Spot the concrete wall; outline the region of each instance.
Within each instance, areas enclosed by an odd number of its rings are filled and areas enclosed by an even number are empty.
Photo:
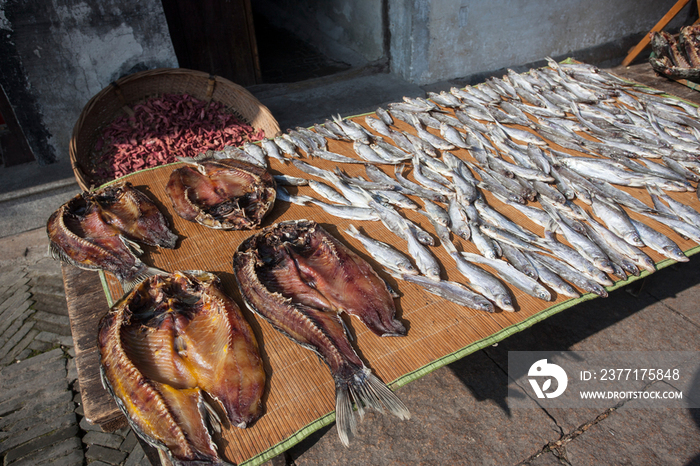
[[[252,5],[256,12],[262,15],[275,26],[287,29],[303,40],[317,48],[329,57],[357,66],[384,58],[384,38],[383,1],[371,0],[362,1],[344,0],[253,0]]]
[[[89,99],[112,81],[132,72],[160,67],[178,67],[160,0],[142,0],[138,2],[123,0],[28,0],[16,1],[0,0],[0,83],[5,91],[37,160],[42,164],[68,158],[68,148],[73,128],[83,107]]]
[[[677,0],[548,0],[387,0],[390,37],[391,70],[412,83],[426,84],[538,61],[549,55],[554,57],[601,45],[631,35],[648,32]],[[687,17],[687,8],[677,16],[676,24]]]

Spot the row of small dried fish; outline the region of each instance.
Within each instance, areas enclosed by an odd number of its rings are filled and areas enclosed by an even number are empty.
[[[504,282],[540,299],[551,300],[551,291],[577,297],[580,290],[606,296],[605,286],[643,270],[654,271],[654,263],[643,250],[645,246],[679,262],[688,259],[670,238],[630,217],[625,208],[667,225],[683,237],[700,242],[698,213],[665,193],[692,191],[700,173],[697,109],[681,101],[667,98],[586,65],[550,63],[548,68],[491,79],[481,85],[429,95],[430,100],[406,98],[364,119],[368,128],[338,117],[314,127],[315,131],[296,129],[283,138],[294,143],[294,151],[286,151],[283,158],[309,177],[301,181],[278,176],[278,183],[307,184],[314,193],[292,195],[280,190],[278,197],[289,202],[318,205],[331,215],[349,219],[379,221],[406,242],[407,255],[360,233],[355,227],[345,233],[358,239],[375,259],[394,274],[459,303],[481,310],[514,310],[513,296]],[[441,266],[432,250],[434,237],[401,212],[420,207],[469,287],[442,279]],[[366,178],[348,176],[342,169],[322,170],[312,164],[315,157],[344,163],[347,156],[330,153],[319,137],[350,142],[357,157],[351,163],[365,163]],[[501,203],[510,205],[546,229],[543,237],[513,222],[498,210]],[[646,188],[654,205],[648,205],[617,186]],[[475,245],[479,255],[458,251],[449,234]],[[391,156],[379,155],[382,142],[392,148]],[[383,164],[395,166],[393,177],[380,168]],[[401,131],[397,119],[412,126],[411,131]],[[499,202],[488,201],[483,191],[489,191]],[[592,210],[572,202],[577,199]],[[409,167],[412,180],[404,175]]]

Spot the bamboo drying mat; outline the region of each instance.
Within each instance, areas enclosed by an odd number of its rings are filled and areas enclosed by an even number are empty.
[[[224,457],[237,464],[258,465],[281,453],[322,427],[334,421],[334,384],[328,369],[313,352],[304,349],[274,330],[267,322],[244,309],[232,272],[232,257],[239,244],[253,232],[247,231],[217,231],[183,220],[174,213],[164,189],[171,171],[182,164],[173,164],[135,173],[124,178],[151,196],[170,220],[181,240],[175,250],[145,248],[144,262],[168,271],[201,269],[215,273],[221,278],[225,289],[237,302],[253,327],[259,342],[268,380],[264,401],[265,415],[246,430],[233,428],[224,432],[219,442]],[[598,296],[585,294],[579,299],[570,299],[553,293],[553,302],[543,302],[510,286],[516,302],[516,312],[483,313],[456,305],[406,282],[399,282],[381,270],[359,243],[343,231],[352,223],[372,237],[386,242],[406,252],[406,243],[387,230],[381,222],[353,221],[332,217],[316,206],[303,207],[278,201],[264,222],[265,226],[280,221],[305,218],[314,220],[371,263],[401,296],[396,302],[399,318],[408,328],[408,336],[399,338],[381,338],[374,335],[355,319],[349,323],[354,345],[360,356],[375,374],[394,388],[400,387],[464,356],[501,340],[569,307]],[[491,205],[517,223],[541,235],[542,229],[516,210],[498,201],[488,192],[481,190]],[[465,282],[442,246],[430,248],[443,265],[443,278]],[[674,240],[689,255],[698,252],[700,246],[679,236],[665,226],[653,222],[653,226]],[[123,290],[112,275],[100,273],[110,307]],[[289,164],[285,165],[271,158],[271,172],[311,178]],[[356,158],[350,142],[329,141],[329,150]],[[428,231],[434,231],[427,219],[417,212],[402,209],[403,213]],[[669,194],[676,199],[697,208],[700,204],[694,192]],[[365,173],[362,164],[343,164],[342,169],[352,176],[361,176]],[[645,251],[661,268],[674,263],[645,247]],[[333,170],[336,164],[319,159],[304,159],[316,166]],[[651,205],[648,195],[644,189],[628,188],[629,192]],[[640,276],[617,282],[609,291],[649,275],[644,271]],[[463,251],[478,252],[472,243],[456,238]],[[474,161],[465,149],[451,151],[459,157]],[[398,120],[396,124],[403,131],[416,132],[407,124]],[[316,196],[309,187],[299,187],[300,193]],[[646,218],[632,212],[631,217],[650,223]],[[364,115],[352,118],[364,126]],[[383,166],[384,170],[393,176],[393,167]],[[553,143],[554,148],[571,153]],[[296,193],[298,188],[288,188],[289,192]]]

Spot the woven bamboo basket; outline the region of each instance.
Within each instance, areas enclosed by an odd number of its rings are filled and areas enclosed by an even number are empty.
[[[265,137],[272,138],[280,133],[279,124],[268,109],[244,88],[224,78],[199,71],[179,68],[161,68],[135,73],[124,77],[112,83],[90,99],[83,109],[74,127],[69,148],[70,161],[79,186],[87,191],[95,187],[96,181],[91,174],[91,159],[95,145],[104,128],[118,117],[133,114],[132,106],[163,94],[188,94],[196,98],[207,102],[214,101],[222,104],[237,117],[257,130],[263,129]]]

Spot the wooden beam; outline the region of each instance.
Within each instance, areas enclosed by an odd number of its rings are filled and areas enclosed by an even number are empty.
[[[650,32],[657,32],[663,29],[680,11],[691,0],[679,0],[662,18],[651,30]],[[628,66],[650,42],[650,35],[648,32],[642,39],[629,53],[622,62],[622,66]]]

